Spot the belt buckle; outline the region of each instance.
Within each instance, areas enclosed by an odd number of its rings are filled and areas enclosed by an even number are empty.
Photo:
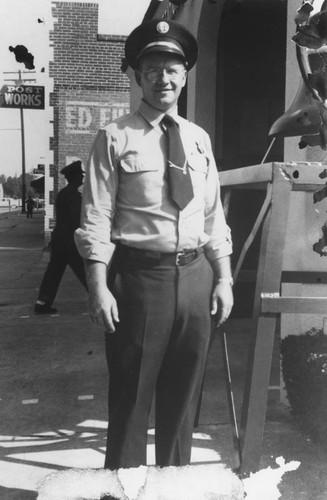
[[[186,255],[186,253],[183,249],[182,251],[176,253],[176,256],[175,263],[177,266],[182,265],[183,265],[181,261],[180,262],[180,258],[181,258]]]

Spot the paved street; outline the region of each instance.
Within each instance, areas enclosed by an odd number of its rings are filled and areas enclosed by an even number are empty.
[[[60,313],[52,316],[35,316],[33,307],[49,255],[44,249],[42,213],[36,213],[32,220],[19,213],[0,216],[0,453],[0,500],[28,500],[37,498],[37,485],[48,473],[73,467],[82,468],[99,468],[103,467],[107,419],[107,373],[103,349],[102,332],[91,325],[87,312],[86,293],[70,270],[66,271],[55,304]],[[269,405],[262,462],[262,467],[273,465],[276,457],[282,455],[287,460],[300,460],[302,464],[298,471],[286,474],[283,484],[284,499],[323,500],[324,481],[326,486],[326,451],[319,449],[299,434],[286,408],[280,405],[273,390]],[[210,352],[199,426],[194,434],[192,462],[197,463],[223,463],[230,467],[234,467],[234,456],[219,342],[215,342]],[[248,336],[251,326],[250,320],[232,319],[227,327],[237,413],[240,415]],[[153,431],[150,427],[148,453],[149,463],[153,463]]]

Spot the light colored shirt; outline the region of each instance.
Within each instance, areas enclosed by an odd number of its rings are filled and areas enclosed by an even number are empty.
[[[229,228],[226,223],[220,197],[220,190],[218,174],[208,134],[201,128],[177,115],[177,109],[170,113],[178,124],[191,175],[194,197],[183,210],[179,210],[169,196],[166,174],[166,137],[160,124],[164,114],[142,101],[137,112],[121,117],[99,131],[91,150],[84,183],[81,220],[81,226],[75,233],[75,240],[79,251],[83,258],[108,263],[112,255],[117,242],[137,248],[167,252],[174,252],[202,246],[209,261],[232,254],[232,246]]]

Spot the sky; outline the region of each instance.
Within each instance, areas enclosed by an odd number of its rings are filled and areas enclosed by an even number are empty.
[[[47,88],[51,88],[51,82],[47,74],[48,62],[51,57],[51,51],[48,47],[48,33],[53,27],[51,15],[51,0],[0,0],[0,88],[5,84],[11,84],[13,81],[5,81],[18,77],[18,70],[26,71],[22,78],[30,78],[36,80],[29,82],[33,85],[43,85]],[[83,0],[87,3],[99,3],[99,34],[126,35],[141,22],[150,0]],[[0,173],[7,177],[21,174],[22,170],[21,125],[19,109],[10,109],[0,108]],[[33,110],[25,109],[24,114],[26,173],[41,164],[51,160],[48,156],[48,138],[51,133],[48,110]],[[23,64],[17,63],[13,53],[9,51],[9,47],[17,45],[25,45],[34,56],[35,73],[26,70]],[[46,68],[46,72],[41,72],[42,67]],[[82,0],[68,0],[81,2]],[[39,18],[42,22],[38,23]]]

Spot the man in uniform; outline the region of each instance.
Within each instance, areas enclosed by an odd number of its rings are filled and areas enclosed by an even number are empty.
[[[77,160],[60,170],[69,184],[59,192],[56,199],[56,224],[52,234],[51,243],[51,253],[49,262],[41,283],[38,298],[34,310],[36,314],[53,314],[57,312],[56,308],[52,307],[55,298],[62,278],[67,265],[70,266],[76,276],[83,286],[87,289],[86,279],[83,261],[77,250],[74,240],[74,232],[79,227],[81,208],[81,194],[78,189],[83,184],[84,172],[82,169],[81,161]]]
[[[207,355],[212,317],[219,326],[229,316],[233,302],[230,256],[232,249],[229,229],[226,224],[221,203],[218,175],[208,135],[199,127],[179,116],[177,112],[177,100],[186,83],[187,73],[195,63],[197,56],[197,41],[183,26],[173,21],[160,19],[146,22],[134,30],[126,41],[125,54],[144,96],[137,111],[115,120],[98,133],[91,151],[83,194],[81,226],[74,235],[80,252],[85,259],[89,293],[90,314],[94,323],[106,331],[106,348],[109,371],[109,425],[105,467],[112,469],[145,465],[149,413],[155,395],[155,428],[156,462],[159,466],[184,465],[190,462],[193,424]]]

